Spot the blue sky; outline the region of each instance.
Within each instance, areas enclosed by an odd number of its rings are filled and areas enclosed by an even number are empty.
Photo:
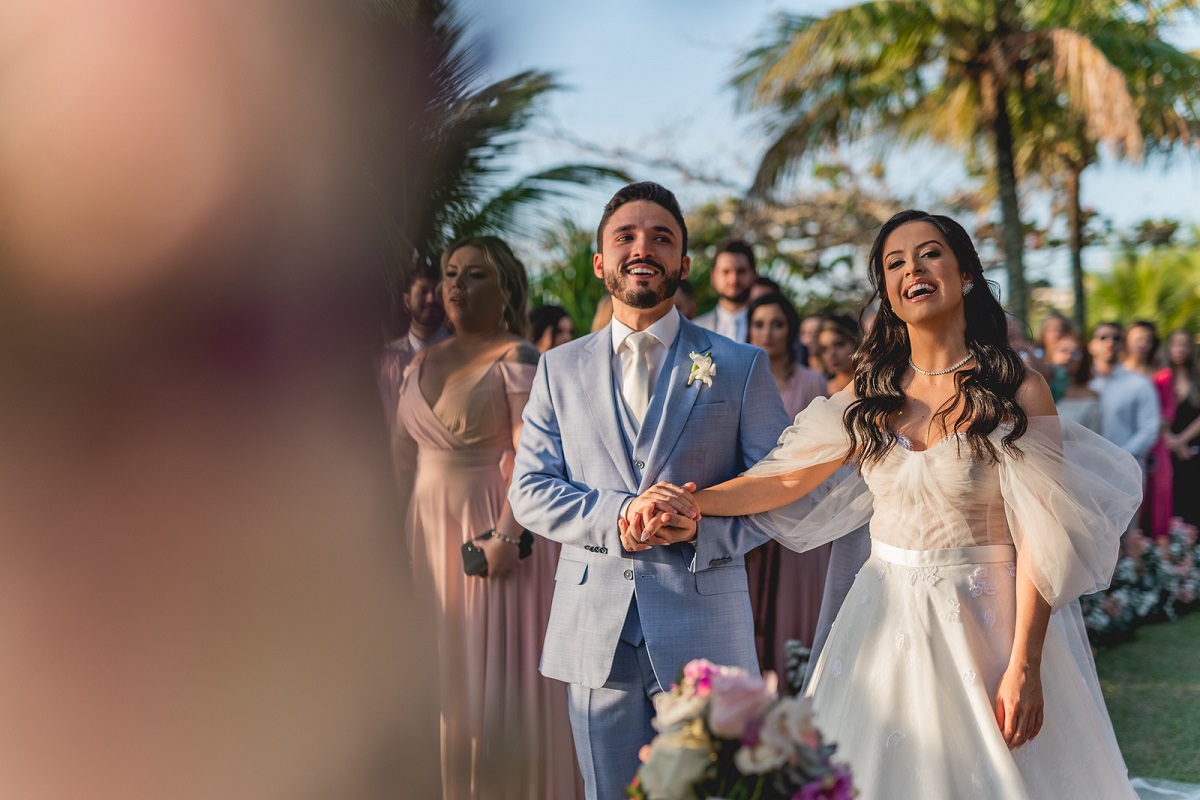
[[[758,132],[754,118],[736,112],[734,92],[726,86],[739,54],[751,47],[780,11],[820,14],[850,4],[844,0],[689,0],[609,0],[603,3],[572,0],[466,0],[466,8],[475,15],[475,29],[487,35],[493,48],[492,69],[496,77],[527,69],[553,70],[567,89],[554,94],[537,120],[513,166],[520,171],[595,157],[564,140],[560,133],[610,149],[619,148],[686,163],[699,173],[719,175],[737,186],[747,186],[766,141]],[[1123,227],[1147,217],[1172,217],[1200,224],[1200,158],[1192,155],[1139,167],[1116,163],[1103,163],[1084,174],[1084,202]],[[920,150],[894,153],[887,160],[887,180],[897,193],[930,206],[964,180],[956,158]],[[675,172],[627,163],[621,165],[638,177],[660,180],[676,191],[685,206],[729,193],[710,185],[686,182]],[[597,216],[606,191],[567,210],[589,226]],[[1187,49],[1200,48],[1200,25],[1192,24],[1171,33],[1173,42]],[[1058,284],[1055,258],[1048,259],[1046,276]]]

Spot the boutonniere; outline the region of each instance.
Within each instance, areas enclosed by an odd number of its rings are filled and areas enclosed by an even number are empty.
[[[703,382],[707,386],[711,388],[712,384],[712,379],[715,375],[716,367],[711,357],[711,352],[701,355],[695,352],[690,352],[689,356],[693,363],[688,378],[687,385],[691,386],[693,382],[698,380]]]

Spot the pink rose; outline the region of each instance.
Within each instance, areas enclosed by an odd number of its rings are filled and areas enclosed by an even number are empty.
[[[723,738],[742,739],[749,722],[763,712],[776,698],[777,678],[773,672],[767,672],[764,677],[753,676],[739,671],[718,672],[711,676],[712,693],[710,699],[709,726],[714,734]]]
[[[711,688],[711,677],[721,671],[721,668],[706,659],[695,659],[687,663],[683,669],[684,685],[693,688],[698,695],[707,696]]]

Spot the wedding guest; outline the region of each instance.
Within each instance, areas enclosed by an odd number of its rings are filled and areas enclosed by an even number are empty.
[[[416,265],[408,276],[401,294],[403,309],[409,322],[407,334],[387,343],[381,356],[378,382],[386,418],[390,429],[394,426],[399,389],[404,370],[415,355],[427,346],[438,343],[450,335],[440,294],[440,273],[438,265]]]
[[[685,319],[692,320],[698,315],[698,308],[695,298],[695,289],[689,281],[685,279],[680,281],[673,298],[674,305],[679,312]]]
[[[506,244],[493,236],[464,238],[447,249],[442,258],[442,295],[456,335],[419,353],[407,372],[400,391],[398,437],[414,441],[419,455],[406,465],[415,475],[409,514],[410,545],[418,586],[436,598],[434,622],[439,636],[439,657],[431,666],[440,678],[443,797],[447,800],[486,798],[575,798],[579,787],[563,686],[538,674],[542,638],[548,620],[558,546],[548,541],[538,541],[527,558],[519,558],[523,529],[513,518],[506,495],[522,414],[540,354],[525,340],[527,281],[525,270]],[[463,546],[472,541],[486,556],[486,575],[464,575]]]
[[[1046,368],[1042,373],[1047,379],[1053,398],[1057,401],[1063,396],[1071,382],[1071,377],[1061,365],[1050,364],[1051,356],[1055,349],[1057,339],[1069,332],[1073,331],[1070,321],[1057,311],[1050,311],[1040,325],[1033,344],[1033,354]]]
[[[1149,379],[1156,389],[1161,419],[1160,431],[1147,457],[1147,489],[1142,515],[1144,528],[1154,537],[1160,539],[1167,537],[1173,510],[1173,482],[1170,452],[1161,434],[1170,430],[1175,411],[1175,401],[1170,370],[1155,368],[1160,342],[1154,323],[1146,320],[1137,320],[1125,330],[1122,366],[1128,371]]]
[[[801,345],[807,354],[807,366],[815,371],[825,373],[825,368],[820,357],[820,351],[818,343],[818,336],[822,322],[822,317],[818,315],[813,315],[804,318],[801,322],[799,338]]]
[[[845,601],[807,690],[821,727],[853,770],[855,788],[866,798],[1094,798],[1136,800],[1111,724],[1070,644],[1078,629],[1060,613],[1077,597],[1108,585],[1121,537],[1141,497],[1139,470],[1133,457],[1091,432],[1057,416],[1046,382],[1006,342],[1004,311],[984,278],[982,263],[965,230],[948,217],[906,210],[885,223],[870,251],[870,275],[884,306],[859,358],[852,389],[810,404],[768,457],[734,479],[694,492],[695,483],[658,483],[630,505],[640,521],[633,532],[651,537],[672,514],[729,517],[752,515],[789,546],[801,551],[829,540],[870,519],[871,555]],[[855,474],[814,508],[802,498],[843,464],[855,464]]]
[[[846,387],[852,381],[854,372],[854,354],[859,344],[859,330],[857,322],[849,314],[835,313],[826,316],[821,322],[817,342],[824,371],[828,377],[827,390],[831,396]]]
[[[1106,321],[1098,324],[1094,329],[1088,348],[1093,361],[1093,377],[1088,386],[1100,395],[1102,436],[1134,456],[1145,471],[1148,453],[1159,435],[1160,423],[1160,410],[1156,390],[1149,378],[1124,369],[1120,362],[1120,347],[1122,328],[1119,323]]]
[[[605,294],[600,299],[597,304],[596,310],[591,325],[590,332],[594,333],[602,329],[608,325],[611,320],[613,312],[611,295]]]
[[[1171,332],[1166,345],[1167,368],[1176,409],[1170,429],[1163,435],[1172,459],[1174,515],[1193,525],[1200,525],[1200,369],[1200,360],[1196,356],[1195,338],[1191,332],[1181,329]]]
[[[1063,393],[1055,403],[1060,416],[1070,419],[1096,433],[1101,433],[1101,415],[1099,394],[1088,387],[1091,376],[1091,362],[1080,337],[1073,331],[1068,330],[1059,335],[1047,355],[1048,363],[1067,376],[1068,381]]]
[[[1039,358],[1048,359],[1053,351],[1058,338],[1073,330],[1069,320],[1062,314],[1057,311],[1050,310],[1041,322],[1033,343],[1035,353]]]
[[[772,279],[763,275],[758,275],[750,291],[750,302],[752,303],[759,298],[767,295],[776,294],[784,295],[784,293],[780,285]]]
[[[752,288],[757,277],[755,257],[752,249],[745,241],[731,240],[721,245],[717,252],[710,275],[711,284],[718,297],[718,303],[712,311],[695,317],[694,322],[701,327],[727,337],[736,342],[746,342],[747,310]]]
[[[804,648],[811,648],[814,642],[830,554],[830,545],[800,555],[771,540],[747,554],[746,561],[759,657],[763,669],[774,670],[782,681],[787,675],[786,643],[790,640],[799,641]],[[782,294],[766,294],[749,304],[749,343],[761,347],[770,357],[770,368],[789,419],[793,419],[816,398],[827,396],[826,380],[822,374],[809,369],[797,360],[799,319],[792,305]]]
[[[572,320],[567,311],[558,305],[548,305],[532,309],[529,314],[530,326],[530,339],[541,354],[551,349],[574,339],[574,328]]]

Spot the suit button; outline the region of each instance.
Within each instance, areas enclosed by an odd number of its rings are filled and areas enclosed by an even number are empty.
[[[632,580],[634,576],[633,570],[626,569],[623,574],[624,578],[628,580]]]
[[[596,551],[597,552],[601,554],[607,554],[608,552],[607,548],[602,546],[602,547],[597,548]]]
[[[646,464],[642,461],[638,460],[639,461],[635,461],[635,467],[640,470],[644,469]]]

